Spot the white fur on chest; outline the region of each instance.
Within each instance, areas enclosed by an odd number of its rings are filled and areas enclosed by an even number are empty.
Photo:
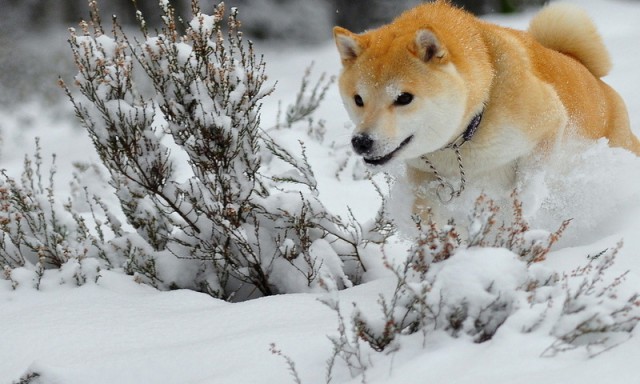
[[[515,180],[516,167],[518,159],[530,155],[534,150],[536,145],[520,130],[514,127],[503,127],[495,132],[479,132],[469,141],[460,148],[460,155],[467,183],[479,187],[497,187],[512,188]],[[456,186],[460,181],[460,165],[455,150],[451,148],[446,148],[424,155],[440,175]],[[407,160],[407,165],[424,173],[428,181],[436,178],[429,164],[420,157]],[[478,129],[483,129],[491,128],[485,126]]]

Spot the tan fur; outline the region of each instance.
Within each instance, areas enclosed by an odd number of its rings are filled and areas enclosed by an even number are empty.
[[[585,11],[575,5],[564,3],[557,3],[546,7],[531,20],[529,27],[529,33],[541,44],[546,47],[573,57],[583,64],[593,75],[599,78],[605,76],[611,70],[612,64],[603,41],[595,26]]]
[[[475,115],[484,110],[482,121],[473,139],[462,147],[462,156],[466,161],[469,182],[512,186],[518,160],[556,145],[570,134],[590,139],[606,137],[612,146],[622,147],[640,155],[640,143],[630,130],[626,107],[618,94],[599,78],[608,73],[611,63],[602,39],[586,13],[572,5],[556,4],[546,7],[533,18],[529,32],[513,30],[484,22],[442,0],[419,6],[402,14],[392,23],[363,34],[355,34],[339,27],[333,30],[343,65],[339,86],[345,105],[356,125],[355,135],[367,135],[375,140],[373,148],[362,156],[374,162],[388,155],[407,162],[411,179],[418,185],[435,177],[419,157],[426,154],[443,175],[454,178],[458,167],[453,153],[441,149],[464,132]],[[407,92],[415,96],[410,104],[399,106],[395,101],[398,94]],[[364,106],[354,104],[355,94],[362,97]],[[432,206],[428,199],[418,196],[418,202]]]

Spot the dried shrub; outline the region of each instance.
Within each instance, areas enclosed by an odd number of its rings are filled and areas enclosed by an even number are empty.
[[[119,232],[109,241],[118,247],[127,271],[136,275],[138,279],[162,288],[191,288],[225,299],[240,300],[261,295],[316,289],[326,286],[341,288],[357,283],[364,268],[360,258],[364,247],[375,236],[368,233],[379,225],[365,229],[351,217],[344,219],[329,212],[318,198],[317,184],[302,144],[300,156],[285,150],[261,127],[260,110],[262,101],[274,89],[267,85],[264,62],[255,52],[251,42],[244,40],[235,8],[227,16],[223,4],[218,5],[212,15],[202,14],[197,1],[192,1],[193,18],[183,26],[168,2],[161,2],[164,24],[159,31],[149,31],[142,13],[137,13],[142,37],[131,40],[114,17],[109,35],[104,29],[96,3],[91,1],[91,21],[81,23],[80,31],[72,29],[69,42],[78,72],[74,84],[82,96],[78,96],[61,80],[78,118],[87,130],[100,157],[109,174],[109,183],[115,190],[127,222],[136,230],[135,234]],[[309,118],[322,100],[331,81],[321,77],[313,87],[305,75],[297,100],[287,109],[286,126]],[[269,173],[270,162],[284,163],[288,170],[275,174]],[[152,85],[150,95],[140,90],[145,82]]]

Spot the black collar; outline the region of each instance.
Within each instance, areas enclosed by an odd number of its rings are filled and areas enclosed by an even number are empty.
[[[477,129],[481,122],[484,112],[484,108],[482,111],[473,118],[467,127],[467,128],[463,134],[463,138],[464,142],[468,141],[473,137],[477,130]]]
[[[468,125],[465,131],[453,141],[442,149],[449,148],[459,147],[468,141],[470,141],[477,131],[482,119],[484,112],[484,108],[481,112],[474,116]]]

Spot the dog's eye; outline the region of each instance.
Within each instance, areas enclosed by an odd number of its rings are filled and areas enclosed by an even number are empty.
[[[364,102],[361,96],[357,94],[354,96],[354,100],[355,104],[359,107],[363,107],[364,106]]]
[[[395,105],[401,105],[399,106],[407,105],[411,103],[413,99],[413,95],[409,93],[404,92],[399,95],[394,102]]]

